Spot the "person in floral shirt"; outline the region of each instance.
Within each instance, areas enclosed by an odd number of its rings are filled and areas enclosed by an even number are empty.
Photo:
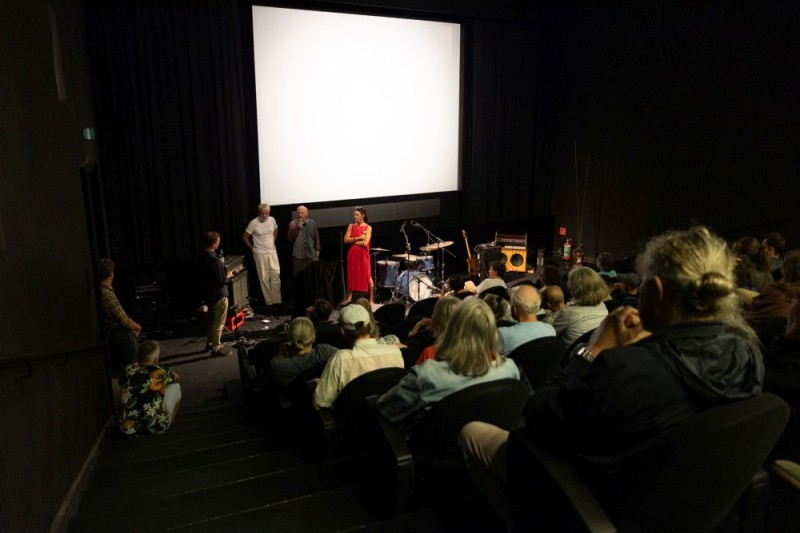
[[[138,361],[125,367],[119,380],[121,411],[119,427],[121,433],[127,435],[154,434],[165,432],[174,420],[180,403],[181,394],[178,374],[170,369],[159,366],[160,344],[155,341],[144,341],[139,348],[137,356]]]

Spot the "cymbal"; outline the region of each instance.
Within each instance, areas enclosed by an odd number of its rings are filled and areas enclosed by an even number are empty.
[[[443,242],[429,244],[424,246],[420,247],[420,250],[429,252],[430,251],[434,251],[443,248],[448,247],[454,244],[454,241],[441,241]]]
[[[378,247],[374,247],[370,249],[372,250],[370,251],[381,252],[387,252],[391,250],[387,249]]]
[[[392,257],[402,259],[406,259],[411,261],[415,261],[421,258],[419,256],[411,254],[402,253],[400,254],[393,254]]]

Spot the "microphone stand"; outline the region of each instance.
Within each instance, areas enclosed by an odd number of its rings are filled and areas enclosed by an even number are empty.
[[[347,294],[347,290],[345,276],[344,272],[343,251],[343,234],[344,233],[340,232],[340,240],[339,238],[340,249],[339,268],[342,286],[345,294],[337,296],[337,302],[341,302]]]
[[[431,232],[421,224],[412,220],[412,225],[413,225],[422,230],[426,235],[428,240],[431,241],[432,240],[437,243],[441,243],[445,241]],[[454,258],[456,257],[455,254],[443,247],[439,247],[438,249],[440,253],[440,279],[444,282],[444,271],[445,267],[444,252],[446,252]]]

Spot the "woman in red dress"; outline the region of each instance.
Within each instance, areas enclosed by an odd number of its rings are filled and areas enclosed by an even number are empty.
[[[344,237],[344,243],[351,244],[347,256],[347,295],[344,303],[350,303],[353,292],[368,293],[370,303],[373,303],[373,281],[371,277],[370,251],[369,246],[371,238],[372,228],[367,223],[366,210],[362,207],[356,207],[353,214],[353,222],[348,227]]]

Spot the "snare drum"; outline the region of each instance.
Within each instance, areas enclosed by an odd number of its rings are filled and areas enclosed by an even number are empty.
[[[432,271],[435,269],[433,256],[419,256],[417,260],[416,268],[420,271]]]
[[[434,286],[432,281],[427,274],[412,270],[406,270],[400,274],[397,281],[400,291],[409,299],[416,302],[427,298],[433,295],[432,287]]]
[[[382,260],[377,262],[377,282],[379,287],[395,287],[397,283],[400,262],[396,261]]]

